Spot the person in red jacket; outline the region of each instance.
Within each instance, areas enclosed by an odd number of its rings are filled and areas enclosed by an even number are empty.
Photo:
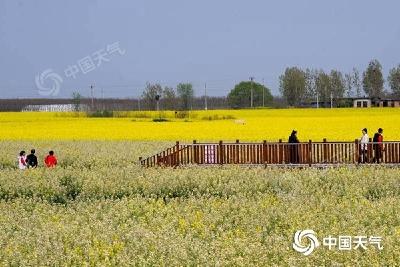
[[[381,160],[382,162],[384,148],[383,143],[383,129],[381,128],[379,128],[377,134],[376,132],[373,138],[373,147],[375,154],[373,160],[374,163],[380,163]]]
[[[50,151],[48,155],[46,157],[44,161],[45,165],[50,168],[53,167],[55,167],[57,164],[57,159],[54,155],[54,151]]]

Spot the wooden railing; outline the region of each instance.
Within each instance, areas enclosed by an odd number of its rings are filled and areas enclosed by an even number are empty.
[[[285,143],[280,140],[279,142],[245,143],[240,143],[238,140],[234,143],[201,143],[193,142],[193,144],[185,144],[183,145],[178,142],[172,147],[145,159],[141,158],[139,159],[142,166],[150,167],[155,166],[174,166],[194,164],[205,165],[244,164],[275,165],[289,165],[294,166],[298,165],[302,166],[342,164],[372,163],[376,162],[374,158],[376,153],[374,149],[378,146],[382,147],[381,156],[379,162],[383,164],[400,164],[400,142],[384,142],[380,144],[371,142],[367,145],[365,154],[361,152],[361,145],[358,140],[351,142],[328,142],[325,138],[322,142],[305,142],[293,144]]]

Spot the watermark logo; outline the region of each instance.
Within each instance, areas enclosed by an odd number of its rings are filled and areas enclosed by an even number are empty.
[[[310,255],[314,250],[315,249],[320,245],[318,240],[313,230],[306,230],[300,231],[300,230],[295,233],[293,247],[294,250],[301,253],[306,256]],[[308,245],[303,245],[303,239],[307,239],[308,241]]]
[[[348,251],[360,249],[365,250],[372,246],[376,247],[377,250],[383,250],[382,237],[378,236],[374,236],[358,235],[356,236],[344,235],[334,236],[330,235],[322,238],[322,246],[328,248],[329,251],[335,249],[341,251]],[[320,243],[314,231],[312,230],[298,230],[294,236],[293,249],[298,252],[306,256],[310,255],[316,248],[320,246]],[[303,239],[307,239],[309,245],[305,245]]]
[[[42,96],[55,96],[59,94],[61,86],[63,79],[60,75],[56,73],[51,69],[47,69],[40,74],[36,75],[35,80],[36,85],[38,89],[38,93]]]
[[[88,55],[80,59],[75,62],[77,64],[72,64],[65,68],[64,73],[64,77],[55,72],[50,68],[37,75],[35,78],[36,87],[37,87],[39,95],[44,96],[57,96],[60,92],[62,84],[64,80],[63,77],[66,79],[71,78],[76,79],[79,74],[86,74],[94,70],[99,67],[104,63],[110,62],[114,55],[123,55],[127,52],[121,48],[119,42],[116,42],[109,44],[105,47],[94,52],[90,55]]]

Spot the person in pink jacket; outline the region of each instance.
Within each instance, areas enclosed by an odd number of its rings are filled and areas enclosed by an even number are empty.
[[[18,159],[18,166],[20,170],[25,170],[27,168],[26,155],[25,151],[21,151],[19,154]]]

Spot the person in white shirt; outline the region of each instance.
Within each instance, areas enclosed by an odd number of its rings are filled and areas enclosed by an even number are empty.
[[[18,166],[20,170],[25,170],[27,168],[26,157],[25,151],[21,151],[18,157]]]
[[[368,161],[368,148],[369,138],[367,132],[367,128],[364,128],[362,131],[362,136],[360,139],[360,156],[359,163],[367,163]]]

